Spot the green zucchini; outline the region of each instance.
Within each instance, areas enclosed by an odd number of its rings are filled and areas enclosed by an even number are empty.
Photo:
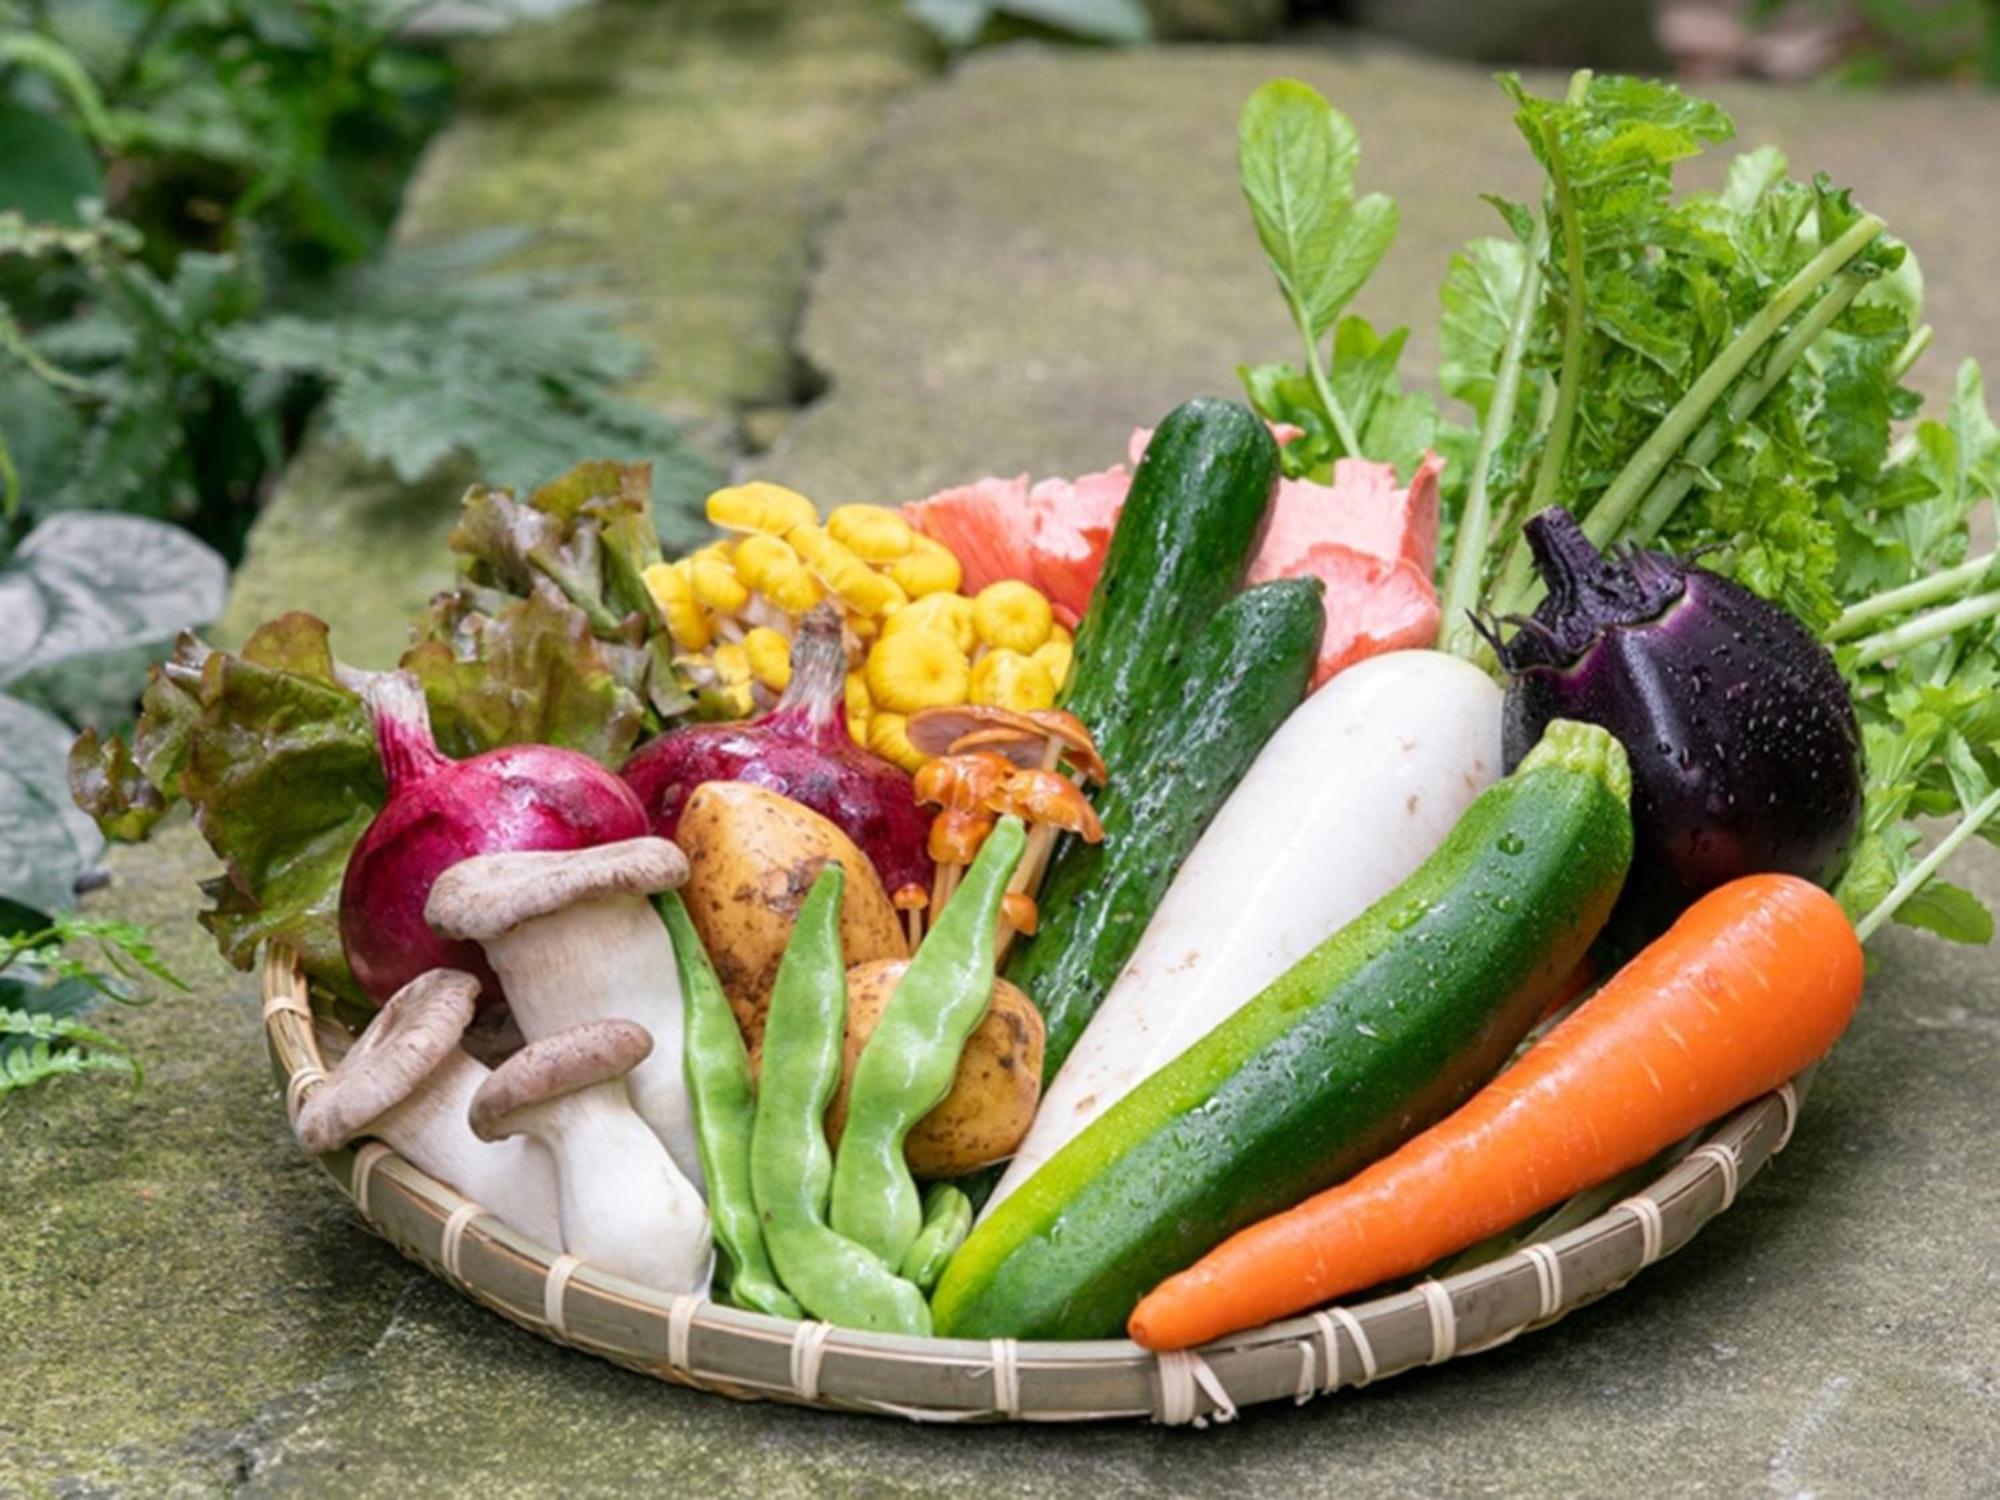
[[[1089,727],[1115,783],[1129,774],[1130,756],[1152,717],[1173,699],[1181,655],[1195,635],[1238,589],[1254,550],[1279,474],[1279,448],[1264,423],[1241,404],[1199,398],[1175,409],[1158,426],[1138,467],[1078,632],[1062,705]]]
[[[1499,1069],[1581,960],[1615,902],[1631,856],[1630,773],[1621,747],[1604,729],[1558,720],[1512,776],[1481,794],[1438,850],[1401,886],[1309,954],[1249,1003],[1081,1133],[978,1226],[947,1269],[934,1300],[935,1331],[944,1336],[1076,1339],[1117,1335],[1141,1295],[1236,1231],[1346,1177],[1442,1117]]]
[[[1010,962],[1007,977],[1035,1001],[1046,1022],[1044,1081],[1053,1077],[1129,959],[1179,867],[1264,745],[1305,696],[1324,627],[1323,586],[1316,578],[1262,584],[1228,600],[1193,640],[1175,694],[1161,706],[1140,754],[1121,777],[1114,773],[1096,804],[1105,835],[1100,845],[1070,839],[1052,864],[1039,896],[1040,922],[1036,936]]]

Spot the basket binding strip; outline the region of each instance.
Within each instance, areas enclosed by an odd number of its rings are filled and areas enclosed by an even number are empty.
[[[1571,1230],[1467,1271],[1229,1337],[1191,1353],[1154,1354],[1126,1341],[1043,1342],[912,1339],[775,1319],[690,1296],[659,1293],[596,1270],[567,1254],[531,1242],[374,1140],[317,1159],[377,1234],[478,1301],[530,1331],[645,1374],[724,1395],[939,1422],[1072,1421],[1142,1418],[1173,1425],[1228,1421],[1243,1406],[1280,1399],[1299,1401],[1500,1346],[1620,1287],[1641,1269],[1692,1240],[1790,1140],[1807,1077],[1803,1075],[1704,1131],[1698,1145],[1644,1188]],[[325,1076],[302,976],[290,949],[272,944],[261,970],[266,1041],[290,1116]]]

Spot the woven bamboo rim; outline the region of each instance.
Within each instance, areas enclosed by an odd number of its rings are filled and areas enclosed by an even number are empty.
[[[1615,1290],[1647,1266],[1687,1244],[1790,1139],[1807,1080],[1804,1074],[1699,1134],[1680,1158],[1636,1192],[1564,1231],[1473,1269],[1243,1333],[1187,1353],[1153,1354],[1128,1341],[1035,1342],[909,1339],[783,1320],[643,1288],[528,1240],[375,1140],[317,1158],[374,1232],[481,1303],[543,1337],[657,1378],[726,1395],[939,1422],[1150,1420],[1175,1426],[1230,1420],[1243,1406],[1282,1399],[1299,1401],[1499,1346]],[[325,1075],[302,975],[290,950],[272,944],[261,972],[266,1039],[291,1118]]]

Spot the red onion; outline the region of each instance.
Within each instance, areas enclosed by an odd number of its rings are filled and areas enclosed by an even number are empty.
[[[899,769],[854,744],[846,728],[845,695],[846,656],[838,613],[824,604],[806,615],[792,647],[792,680],[772,713],[753,722],[692,726],[671,732],[637,750],[622,772],[648,813],[653,834],[672,840],[688,795],[703,782],[740,781],[763,786],[805,805],[833,822],[870,858],[887,891],[914,883],[929,889],[933,871],[926,847],[929,822],[915,801],[911,779]]]
[[[423,916],[432,883],[446,868],[472,856],[507,851],[576,849],[645,835],[646,814],[626,785],[587,755],[538,743],[502,747],[460,762],[445,756],[435,744],[421,687],[413,676],[397,671],[374,679],[366,693],[389,797],[350,855],[341,889],[340,922],[344,954],[359,985],[380,1004],[421,973],[445,966],[476,974],[484,985],[482,1005],[502,1000],[499,984],[475,942],[449,942],[432,933]]]

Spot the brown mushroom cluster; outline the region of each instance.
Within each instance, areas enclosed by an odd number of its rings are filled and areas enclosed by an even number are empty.
[[[926,710],[910,717],[907,728],[913,745],[932,758],[914,777],[919,804],[939,808],[930,832],[929,852],[938,870],[930,894],[907,887],[893,898],[909,923],[912,948],[920,940],[925,909],[941,909],[1000,816],[1018,816],[1029,828],[1029,845],[1010,887],[996,946],[1003,955],[1015,932],[1032,934],[1038,920],[1033,898],[1058,836],[1069,833],[1095,844],[1104,834],[1084,785],[1104,783],[1105,766],[1088,731],[1075,716],[1058,710],[1015,711],[992,706],[964,705]]]

